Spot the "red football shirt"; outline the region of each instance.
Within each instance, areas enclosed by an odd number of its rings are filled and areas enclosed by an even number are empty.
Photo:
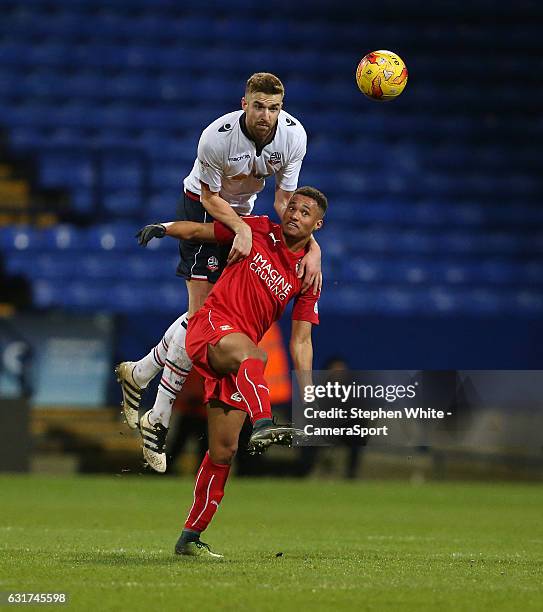
[[[267,216],[247,216],[242,219],[252,228],[253,243],[249,256],[234,265],[226,267],[205,302],[203,308],[210,309],[221,318],[228,319],[257,344],[275,320],[280,318],[290,300],[295,299],[291,319],[307,321],[313,324],[319,324],[317,301],[320,295],[313,295],[311,288],[304,294],[300,294],[302,282],[297,276],[297,268],[306,251],[292,252],[285,245],[280,225],[271,222]],[[214,225],[215,237],[219,243],[231,243],[235,234],[226,226],[215,220]]]

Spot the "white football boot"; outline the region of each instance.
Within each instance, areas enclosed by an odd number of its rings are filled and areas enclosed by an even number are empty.
[[[156,471],[162,473],[166,472],[167,464],[165,450],[166,439],[168,431],[168,428],[159,423],[152,425],[149,420],[149,416],[151,409],[141,417],[139,425],[140,432],[143,442],[143,456],[151,468]]]
[[[135,362],[126,361],[119,364],[115,369],[115,373],[117,376],[117,381],[121,385],[123,397],[122,406],[124,415],[128,426],[132,429],[137,429],[139,422],[139,416],[138,412],[141,400],[143,390],[134,380],[133,373]]]

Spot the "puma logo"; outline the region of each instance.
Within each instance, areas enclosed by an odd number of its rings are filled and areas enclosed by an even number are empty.
[[[280,240],[277,238],[276,238],[272,232],[270,232],[269,235],[272,239],[274,243],[274,247]]]

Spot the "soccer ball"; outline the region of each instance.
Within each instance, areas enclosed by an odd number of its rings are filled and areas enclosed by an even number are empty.
[[[360,90],[368,97],[374,100],[383,101],[392,100],[401,94],[407,84],[408,72],[405,64],[401,58],[396,54],[390,51],[384,50],[379,50],[367,54],[360,62],[356,71],[356,81]]]

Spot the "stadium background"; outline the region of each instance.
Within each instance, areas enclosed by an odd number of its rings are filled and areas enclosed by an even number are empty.
[[[6,398],[25,395],[36,408],[30,411],[35,450],[48,450],[51,424],[82,422],[86,406],[114,406],[120,398],[110,370],[114,362],[143,355],[187,304],[184,283],[175,277],[176,245],[166,240],[143,252],[133,237],[143,223],[174,218],[182,180],[192,165],[199,133],[212,119],[239,106],[245,80],[254,70],[278,73],[286,85],[285,108],[304,123],[310,140],[299,184],[314,184],[328,195],[331,207],[320,238],[325,286],[320,306],[322,324],[315,332],[315,366],[321,368],[333,357],[343,358],[351,369],[538,369],[541,363],[543,296],[543,241],[542,176],[538,170],[542,119],[540,8],[528,0],[516,4],[474,0],[468,10],[453,3],[380,2],[377,16],[373,3],[297,3],[274,1],[257,7],[253,2],[96,1],[1,0],[0,32],[0,196],[3,303],[1,389]],[[392,104],[371,103],[358,92],[352,75],[362,54],[383,46],[399,52],[411,73],[406,92]],[[273,180],[258,199],[257,212],[272,213]],[[61,435],[51,447],[64,451],[71,446]],[[62,417],[57,406],[72,410]]]

